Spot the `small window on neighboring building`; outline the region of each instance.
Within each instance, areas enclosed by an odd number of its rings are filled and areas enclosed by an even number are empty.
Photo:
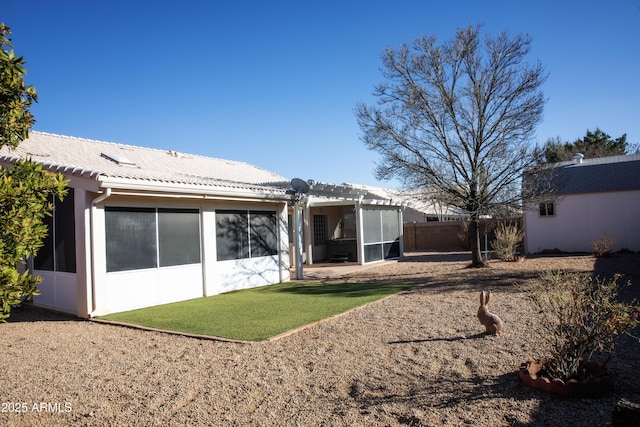
[[[325,215],[313,215],[314,235],[314,244],[317,246],[325,245],[328,237],[327,216]]]
[[[539,204],[539,212],[540,216],[553,216],[555,215],[554,210],[554,203],[552,202],[544,202]]]

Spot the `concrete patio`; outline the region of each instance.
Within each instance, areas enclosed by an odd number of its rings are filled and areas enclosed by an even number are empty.
[[[303,268],[304,281],[320,281],[333,279],[348,274],[365,270],[386,263],[395,263],[399,260],[389,260],[363,265],[354,262],[334,263],[326,262],[309,265],[305,264]],[[295,268],[291,268],[291,280],[297,280]]]

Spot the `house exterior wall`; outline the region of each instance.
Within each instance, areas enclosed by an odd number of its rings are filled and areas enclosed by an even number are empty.
[[[205,263],[205,296],[215,295],[224,292],[261,286],[290,280],[289,270],[290,266],[289,256],[287,207],[285,203],[256,203],[217,201],[207,201],[204,207],[203,233],[204,239],[203,245],[204,249],[203,259]],[[215,229],[216,225],[215,214],[216,209],[235,210],[271,210],[276,211],[278,218],[278,242],[279,250],[277,255],[245,259],[217,261],[216,234]]]
[[[555,201],[555,214],[551,216],[540,216],[538,206],[532,207],[526,211],[524,216],[525,232],[525,252],[530,253],[538,253],[542,251],[556,249],[566,252],[592,252],[591,244],[603,234],[616,239],[612,250],[617,251],[623,249],[640,252],[640,190],[613,192],[566,195]]]
[[[87,271],[89,234],[87,230],[89,207],[87,199],[87,188],[92,188],[91,182],[71,177],[68,187],[73,188],[74,200],[75,241],[76,273],[36,270],[31,266],[33,273],[41,277],[42,281],[38,288],[40,294],[33,297],[34,304],[83,317],[88,317],[89,297],[86,286],[88,270]]]
[[[260,286],[289,280],[289,265],[286,202],[237,202],[196,198],[134,196],[112,195],[99,201],[100,193],[85,190],[79,184],[74,191],[76,258],[76,273],[70,273],[33,270],[44,279],[39,287],[41,295],[34,297],[34,304],[84,317],[101,315],[218,294],[232,290]],[[191,264],[108,272],[107,265],[105,207],[198,209],[200,214],[200,262]],[[216,249],[216,209],[273,211],[277,214],[278,254],[245,259],[218,261]]]
[[[254,194],[249,195],[205,196],[196,192],[179,193],[172,185],[159,185],[114,179],[106,183],[88,175],[84,178],[74,175],[68,176],[73,193],[76,268],[75,273],[33,270],[42,277],[41,294],[34,299],[34,304],[85,317],[91,317],[213,295],[228,291],[266,285],[290,280],[291,267],[287,201],[281,197],[270,199],[270,195]],[[327,216],[327,238],[344,237],[341,225],[346,211],[353,211],[360,263],[382,260],[388,256],[387,246],[399,245],[399,256],[402,256],[402,211],[395,207],[353,205],[337,198],[335,205],[313,207],[313,211]],[[217,246],[217,216],[219,211],[248,211],[249,217],[260,218],[260,213],[268,212],[266,222],[276,227],[269,226],[269,236],[276,236],[276,250],[270,242],[267,256],[260,248],[249,251],[258,255],[221,258]],[[191,236],[184,248],[195,248],[194,239],[200,243],[200,260],[178,265],[162,264],[161,223],[162,214],[181,216],[176,210],[189,210],[189,223],[194,225],[193,215],[198,215],[198,237],[188,229],[181,235],[172,227],[183,220],[164,222],[165,236],[175,236],[175,240],[182,241],[181,236]],[[153,254],[152,244],[142,244],[152,232],[153,228],[137,227],[129,239],[122,238],[113,240],[113,236],[129,236],[130,229],[120,225],[114,212],[125,213],[127,218],[132,218],[133,212],[153,213],[156,235],[155,263],[131,266],[126,260],[141,257],[145,253]],[[363,241],[363,208],[368,212],[373,211],[380,212],[381,239]],[[374,244],[380,247],[380,256],[366,257],[363,252]],[[183,256],[170,239],[164,238],[166,252],[176,252],[178,257]],[[113,267],[115,258],[123,258],[125,267]],[[312,209],[307,206],[305,220],[309,222]],[[313,232],[305,227],[306,243]],[[388,230],[396,228],[397,232],[391,236]],[[113,234],[107,235],[108,226]],[[249,229],[254,230],[253,221]]]
[[[40,294],[33,297],[34,304],[44,307],[49,308],[68,313],[76,314],[78,302],[77,293],[78,286],[77,279],[77,273],[67,273],[46,271],[34,270],[34,273],[42,278],[42,282],[38,287]]]
[[[106,278],[103,282],[104,286],[101,293],[99,308],[93,315],[100,315],[125,311],[196,298],[203,296],[202,289],[202,270],[201,263],[183,266],[165,267],[149,269],[106,273]]]
[[[96,209],[94,220],[94,236],[95,242],[94,255],[96,306],[93,315],[101,315],[218,294],[223,292],[271,284],[289,280],[288,250],[287,246],[286,203],[235,202],[212,200],[202,201],[174,199],[133,198],[117,196],[105,200],[104,205]],[[104,206],[117,206],[173,208],[196,208],[200,210],[201,261],[196,264],[113,272],[107,272],[106,264]],[[275,255],[241,259],[218,261],[216,243],[216,209],[276,211],[278,221],[278,237],[279,253]]]

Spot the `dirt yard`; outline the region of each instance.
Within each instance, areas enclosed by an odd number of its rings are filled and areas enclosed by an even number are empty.
[[[2,338],[0,391],[2,403],[0,425],[14,426],[103,425],[197,425],[404,426],[467,425],[490,426],[610,426],[613,407],[620,398],[640,403],[640,343],[624,337],[608,369],[615,377],[614,393],[597,399],[562,399],[538,393],[522,385],[516,376],[519,365],[529,357],[539,356],[539,339],[532,331],[538,315],[522,293],[524,287],[536,280],[539,270],[556,269],[595,271],[599,274],[625,273],[634,285],[624,290],[624,297],[640,296],[640,254],[620,254],[597,260],[589,255],[527,258],[522,264],[493,261],[488,269],[467,269],[468,254],[413,253],[400,262],[385,263],[347,277],[343,281],[404,281],[417,284],[413,289],[354,310],[274,341],[245,344],[196,339],[72,319],[28,306],[15,312],[8,324],[0,324]],[[505,321],[505,333],[488,337],[476,317],[480,289],[493,289],[491,309]]]

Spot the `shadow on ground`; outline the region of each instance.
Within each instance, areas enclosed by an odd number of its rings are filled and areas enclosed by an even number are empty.
[[[75,321],[84,320],[77,317],[58,312],[35,306],[31,303],[27,302],[18,307],[12,308],[10,315],[6,323],[33,322],[67,321]]]
[[[289,286],[280,286],[275,289],[265,288],[265,292],[287,293],[303,295],[323,295],[341,297],[364,297],[385,294],[393,294],[407,289],[408,285],[403,283],[382,283],[375,285],[368,283],[320,283],[316,284],[302,283],[294,282],[297,283]]]
[[[456,262],[471,262],[471,256],[469,252],[431,252],[429,253],[405,253],[406,256],[399,260],[399,262],[443,262],[447,263]]]
[[[448,338],[432,338],[424,339],[404,340],[391,341],[387,344],[408,344],[425,343],[443,341],[448,342],[463,341],[473,339],[484,338],[489,334],[485,332],[484,333],[480,333],[469,336],[463,336]]]
[[[415,284],[415,287],[407,292],[436,292],[443,293],[463,290],[478,291],[482,289],[497,290],[501,292],[522,292],[520,286],[539,278],[540,271],[528,267],[534,260],[549,260],[569,272],[589,272],[599,276],[609,277],[616,273],[624,274],[623,279],[631,281],[633,287],[620,287],[621,295],[626,297],[631,293],[637,293],[640,298],[640,255],[621,253],[597,259],[588,254],[531,255],[522,263],[506,263],[491,259],[489,268],[467,268],[469,263],[469,253],[426,253],[410,254],[398,262],[404,268],[384,270],[384,266],[344,276],[340,280]],[[593,265],[589,270],[580,269],[578,263]]]
[[[399,424],[416,426],[431,425],[427,419],[430,408],[449,409],[454,413],[464,414],[469,412],[464,410],[474,402],[503,400],[506,405],[511,400],[531,401],[530,421],[525,423],[515,417],[503,420],[505,425],[521,427],[528,426],[569,425],[575,426],[610,425],[613,408],[621,398],[640,403],[640,385],[635,374],[640,366],[640,352],[633,350],[639,347],[638,340],[624,335],[618,343],[618,350],[626,349],[625,357],[613,358],[607,369],[613,375],[615,387],[613,393],[597,398],[599,404],[606,401],[606,409],[595,413],[592,409],[594,399],[571,399],[558,397],[533,390],[519,382],[517,365],[511,372],[495,377],[484,377],[473,361],[466,359],[465,363],[472,375],[466,377],[439,374],[426,378],[428,368],[418,375],[407,372],[403,380],[404,387],[388,387],[384,382],[371,378],[354,379],[350,388],[349,396],[361,411],[366,412],[384,406],[386,413],[393,412]],[[484,288],[498,289],[502,292],[522,292],[516,284],[538,279],[539,272],[526,270],[489,268],[483,269],[468,269],[461,264],[432,275],[424,264],[435,263],[460,263],[467,260],[458,255],[432,254],[405,258],[404,263],[415,263],[416,269],[425,272],[419,277],[410,272],[387,279],[391,281],[409,281],[417,285],[406,293],[434,292],[439,293],[462,290],[474,291]],[[575,267],[579,260],[592,262],[593,268],[589,272],[601,277],[610,277],[617,273],[622,275],[621,285],[628,281],[630,286],[620,286],[620,298],[626,300],[640,297],[640,254],[626,254],[620,253],[604,258],[593,259],[586,255],[552,256],[566,259],[565,271],[582,271]],[[422,339],[406,339],[387,342],[391,347],[432,343],[438,341],[455,342],[483,338],[485,334]],[[474,424],[482,414],[470,414],[468,419],[454,420],[460,424]],[[403,408],[413,408],[419,411],[404,412]]]
[[[517,366],[514,371],[499,376],[491,377],[482,376],[476,372],[477,366],[468,360],[465,363],[473,373],[470,377],[440,376],[424,381],[420,378],[406,378],[406,386],[400,390],[396,387],[391,388],[370,379],[354,379],[350,385],[349,397],[363,414],[384,407],[386,413],[394,413],[398,424],[416,426],[432,425],[433,420],[421,419],[421,412],[427,418],[434,408],[457,414],[461,419],[445,420],[452,425],[475,424],[482,420],[483,413],[472,412],[466,407],[482,407],[485,401],[502,401],[505,405],[511,400],[532,401],[531,420],[527,422],[517,419],[515,415],[508,416],[503,425],[522,427],[559,425],[574,426],[610,425],[612,412],[606,411],[594,414],[591,408],[593,399],[563,398],[536,391],[526,386],[519,380]],[[619,398],[615,393],[599,398],[606,401],[612,410]],[[412,408],[410,412],[405,408]]]

